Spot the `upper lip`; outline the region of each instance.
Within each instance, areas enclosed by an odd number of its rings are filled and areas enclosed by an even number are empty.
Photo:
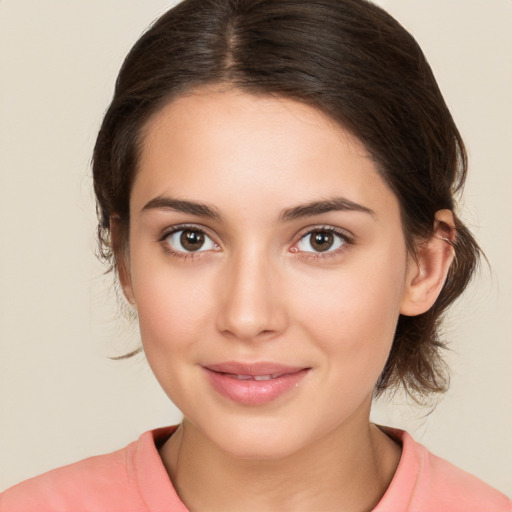
[[[274,376],[296,373],[309,368],[304,367],[285,365],[278,363],[264,361],[260,362],[247,363],[232,361],[205,365],[204,368],[219,373],[224,373],[236,375],[255,376],[271,375]]]

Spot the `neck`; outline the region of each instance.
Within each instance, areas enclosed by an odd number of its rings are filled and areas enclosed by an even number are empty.
[[[179,496],[191,511],[253,512],[276,511],[292,511],[296,512],[316,510],[329,511],[363,512],[372,510],[384,493],[392,479],[400,458],[400,448],[382,432],[367,420],[365,425],[344,426],[330,432],[312,444],[291,455],[277,460],[245,459],[236,458],[221,450],[208,440],[189,421],[185,421],[161,449],[161,457]]]

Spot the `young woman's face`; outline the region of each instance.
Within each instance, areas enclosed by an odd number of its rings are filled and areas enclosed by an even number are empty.
[[[204,90],[174,100],[153,117],[146,129],[140,164],[131,195],[128,270],[124,291],[137,308],[143,344],[148,361],[165,391],[200,435],[229,453],[243,457],[281,457],[305,447],[328,434],[355,431],[367,424],[373,388],[386,362],[412,267],[403,236],[398,201],[379,175],[374,164],[359,141],[315,109],[289,100],[253,96],[239,91],[219,92]]]

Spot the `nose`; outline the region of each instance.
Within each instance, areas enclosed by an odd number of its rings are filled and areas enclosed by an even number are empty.
[[[285,306],[285,294],[280,281],[278,268],[267,259],[255,252],[247,253],[233,259],[221,277],[222,281],[219,287],[219,308],[217,316],[217,329],[226,336],[245,341],[253,341],[271,338],[285,330],[288,321]]]

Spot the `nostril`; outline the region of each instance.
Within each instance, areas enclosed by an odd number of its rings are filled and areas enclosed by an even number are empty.
[[[286,309],[280,293],[276,290],[277,282],[269,276],[269,266],[264,264],[261,259],[256,261],[253,257],[250,261],[242,258],[229,268],[229,272],[219,275],[219,284],[218,291],[216,327],[224,336],[245,341],[264,340],[274,336],[285,328],[287,315],[285,313]]]

